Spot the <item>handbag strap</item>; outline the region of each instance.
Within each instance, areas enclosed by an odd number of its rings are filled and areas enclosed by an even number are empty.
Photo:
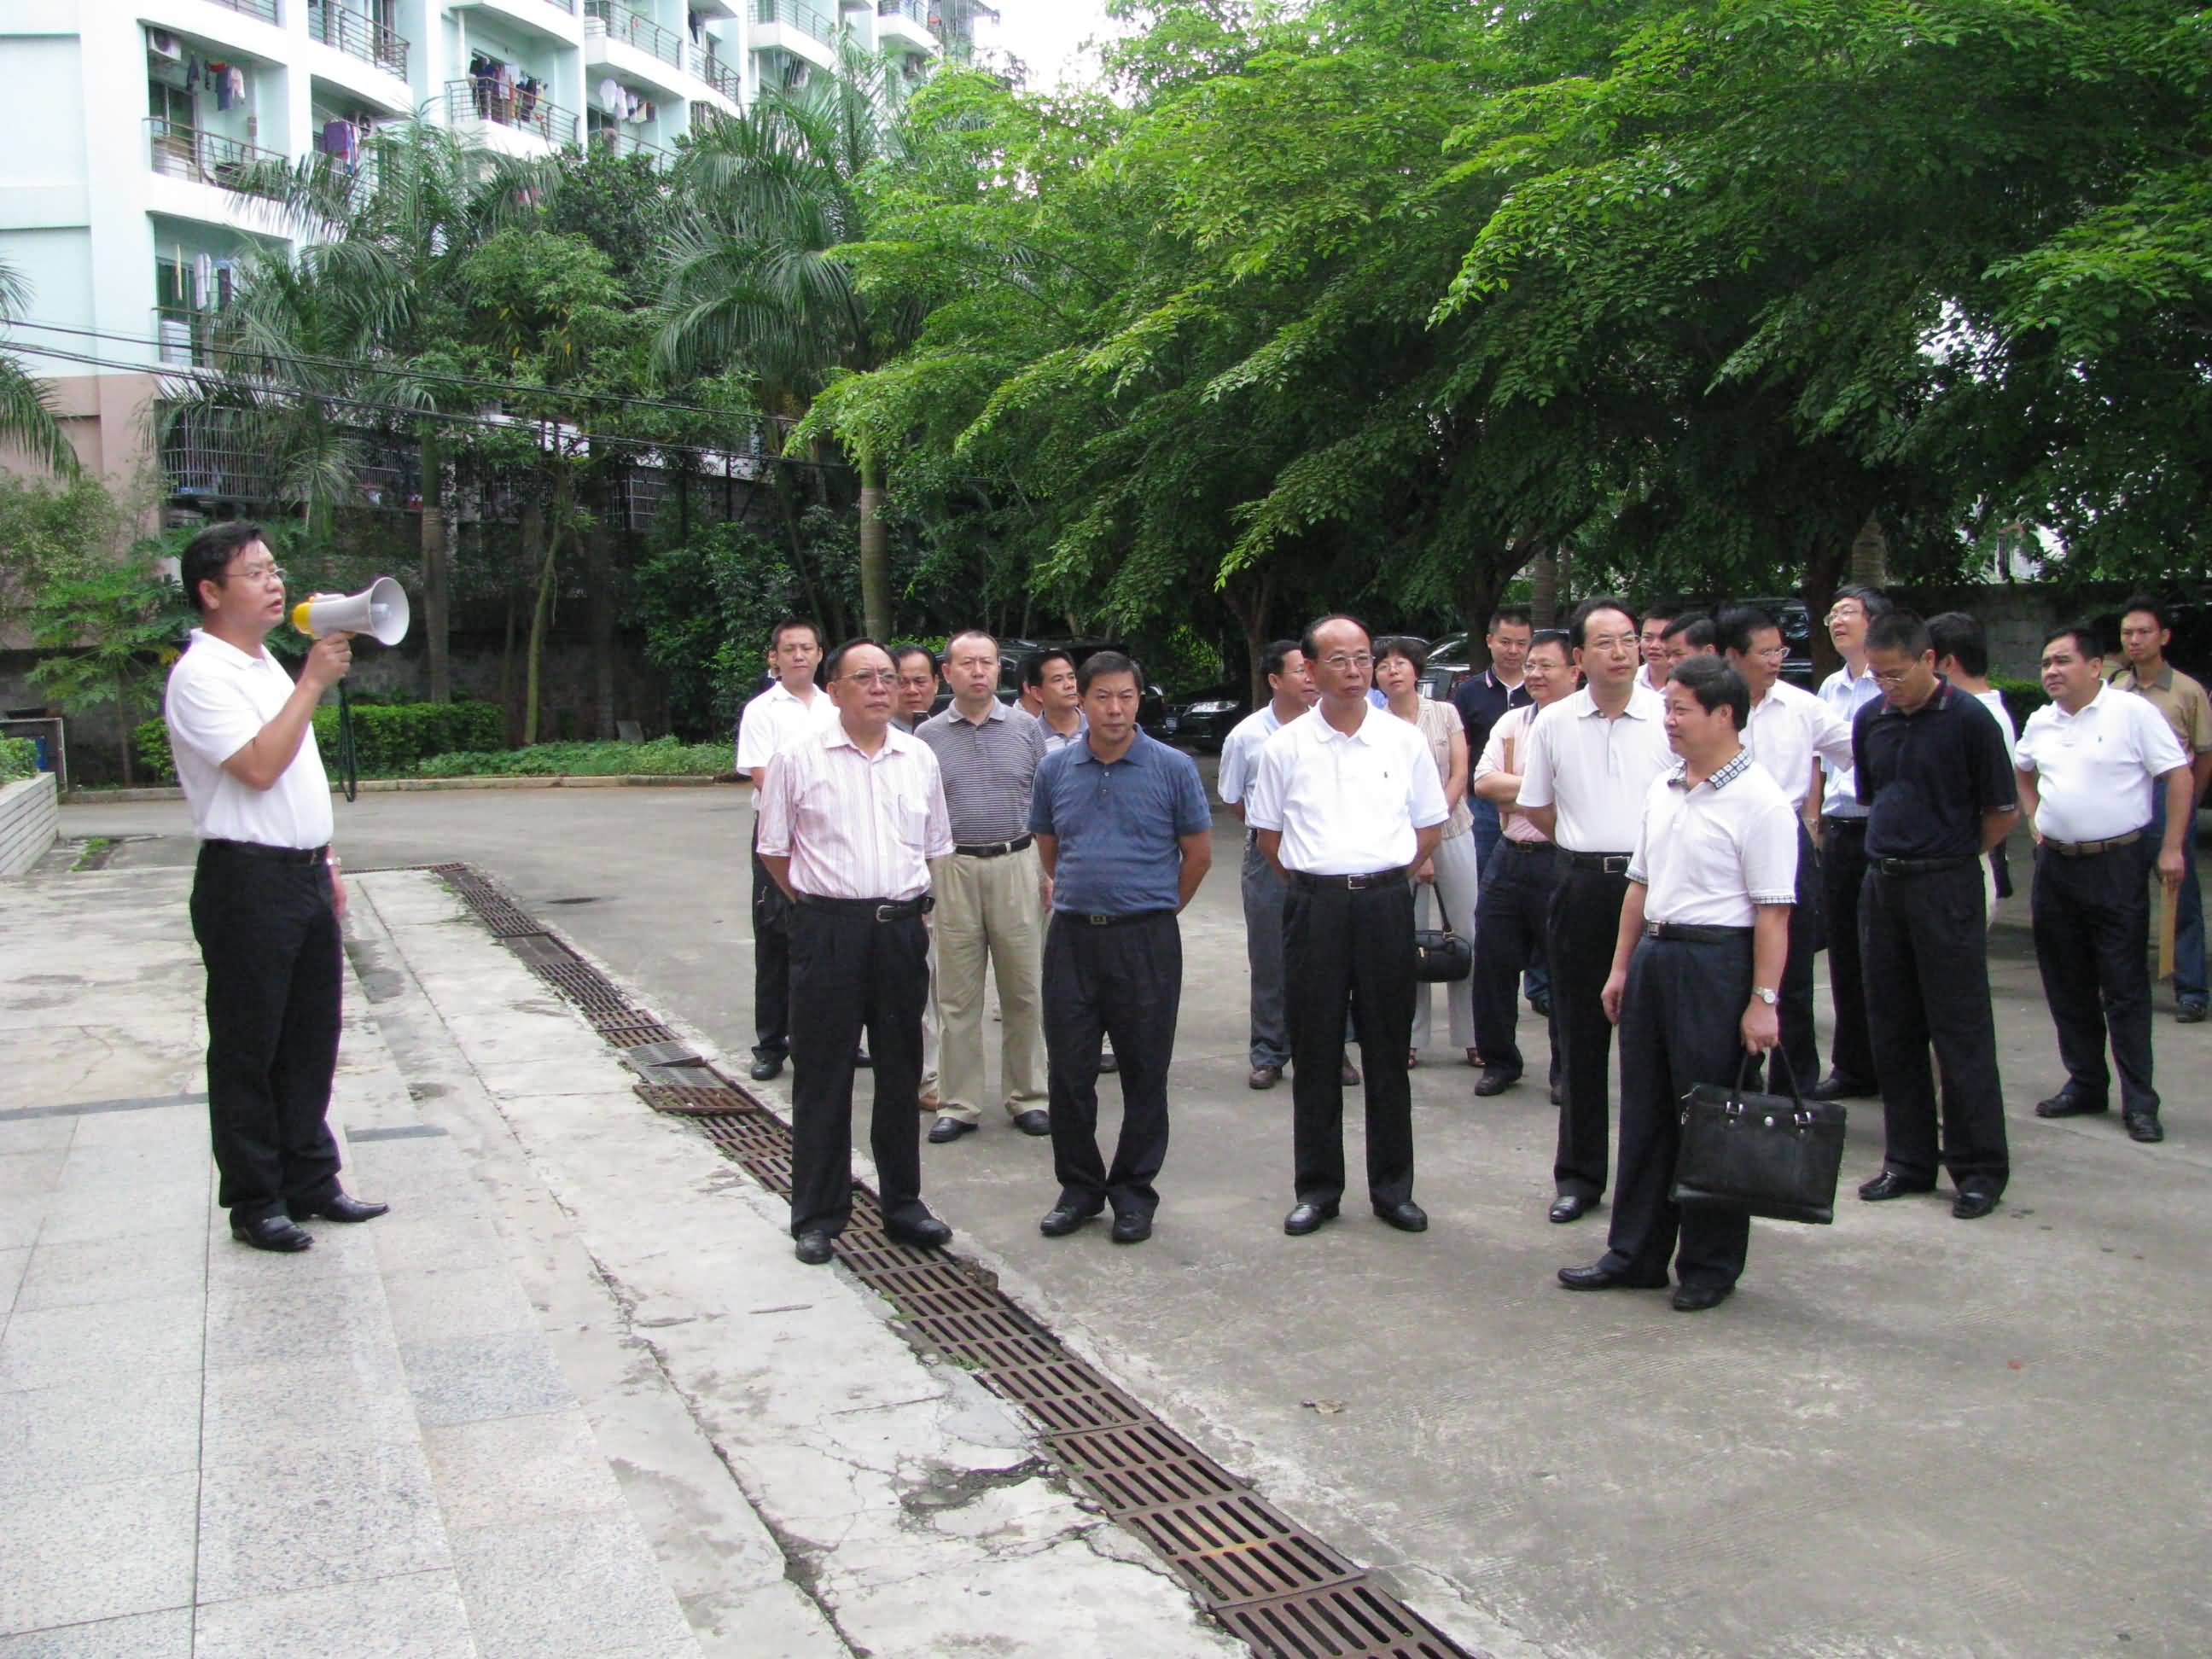
[[[1782,1047],[1778,1044],[1769,1054],[1775,1066],[1787,1083],[1789,1095],[1794,1105],[1802,1112],[1805,1105],[1793,1069]],[[1730,1093],[1730,1105],[1741,1107],[1745,1082],[1753,1058],[1750,1051],[1745,1050],[1741,1054],[1739,1066]],[[1769,1082],[1771,1089],[1774,1078],[1770,1074]]]

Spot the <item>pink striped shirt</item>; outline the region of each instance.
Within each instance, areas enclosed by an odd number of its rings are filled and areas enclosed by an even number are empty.
[[[801,895],[833,898],[896,900],[916,896],[930,888],[927,860],[951,854],[953,847],[937,760],[927,745],[895,726],[887,730],[883,745],[872,757],[862,753],[838,720],[818,732],[795,740],[778,754],[758,805],[758,851],[764,855],[790,858],[789,883]]]

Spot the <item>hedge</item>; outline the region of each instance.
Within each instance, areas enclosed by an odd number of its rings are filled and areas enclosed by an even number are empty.
[[[36,743],[31,738],[0,738],[0,784],[33,776],[36,769]]]
[[[718,775],[731,770],[731,752],[727,743],[684,744],[671,735],[646,742],[579,741],[544,744],[522,749],[480,752],[454,751],[424,760],[416,769],[419,776],[443,778],[497,775],[580,776]]]
[[[1990,679],[1990,687],[2000,693],[2017,731],[2024,731],[2029,714],[2052,701],[2039,682],[2018,680],[1993,676]]]
[[[506,735],[506,710],[495,703],[462,701],[450,703],[356,704],[352,711],[359,769],[363,776],[409,775],[424,758],[456,750],[482,750],[502,746]],[[136,750],[151,775],[173,782],[175,774],[165,725],[158,719],[140,723],[135,732]],[[313,717],[314,732],[327,769],[334,765],[337,753],[338,711],[334,702],[317,707]]]

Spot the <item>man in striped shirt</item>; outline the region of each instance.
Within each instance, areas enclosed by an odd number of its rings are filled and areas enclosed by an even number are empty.
[[[792,1229],[799,1261],[820,1266],[851,1218],[850,1136],[854,1056],[864,1024],[875,1061],[871,1149],[879,1177],[885,1231],[893,1239],[928,1248],[949,1242],[951,1232],[920,1200],[919,1088],[922,1007],[927,996],[930,860],[950,854],[952,843],[937,763],[926,745],[891,725],[897,680],[890,654],[872,640],[842,645],[826,665],[836,722],[785,749],[771,769],[760,802],[758,854],[793,908],[790,927],[793,1155]]]

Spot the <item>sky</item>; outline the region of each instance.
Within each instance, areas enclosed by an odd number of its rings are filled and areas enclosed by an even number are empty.
[[[986,19],[978,25],[979,45],[996,46],[1021,58],[1030,66],[1033,84],[1048,88],[1064,78],[1082,81],[1095,80],[1098,68],[1097,57],[1079,52],[1081,41],[1109,28],[1103,0],[997,0],[1002,20],[994,28]]]

